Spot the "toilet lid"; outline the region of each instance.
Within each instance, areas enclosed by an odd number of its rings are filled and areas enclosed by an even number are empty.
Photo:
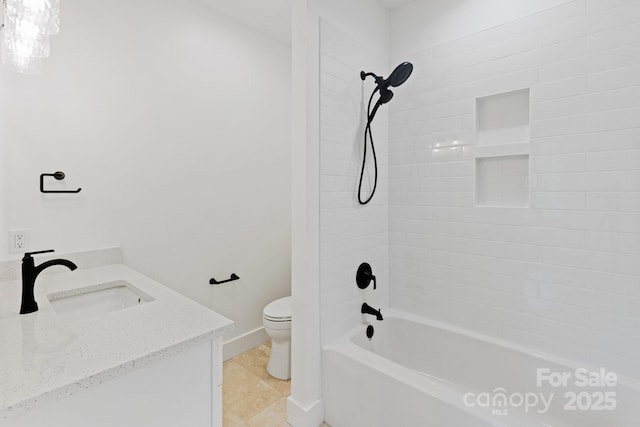
[[[263,316],[267,319],[279,321],[291,321],[291,297],[289,296],[274,301],[269,304],[264,308],[263,312]]]

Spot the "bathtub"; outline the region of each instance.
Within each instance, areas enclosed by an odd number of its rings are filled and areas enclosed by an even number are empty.
[[[323,348],[323,386],[325,401],[325,421],[333,427],[540,427],[640,427],[640,385],[632,379],[621,377],[616,379],[614,373],[578,364],[437,322],[391,309],[382,310],[385,319],[381,322],[372,321],[376,332],[370,341],[366,336],[364,324]]]

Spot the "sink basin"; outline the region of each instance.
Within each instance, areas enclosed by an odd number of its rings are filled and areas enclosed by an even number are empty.
[[[115,281],[77,289],[48,294],[47,297],[56,313],[61,316],[68,318],[84,318],[97,316],[147,303],[153,301],[153,298],[138,289],[130,283],[126,281]]]

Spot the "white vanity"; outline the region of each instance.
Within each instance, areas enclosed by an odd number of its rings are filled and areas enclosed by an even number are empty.
[[[165,427],[221,427],[222,335],[234,326],[230,320],[194,302],[124,265],[118,249],[62,257],[74,261],[80,268],[72,273],[61,269],[59,273],[43,275],[36,281],[35,294],[39,312],[19,316],[21,285],[14,266],[0,266],[0,313],[0,425],[4,427],[39,427],[46,426],[85,427],[138,427],[142,426]]]

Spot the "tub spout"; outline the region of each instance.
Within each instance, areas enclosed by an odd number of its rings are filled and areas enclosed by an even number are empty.
[[[383,317],[380,309],[377,310],[370,306],[366,303],[363,303],[361,310],[361,313],[365,314],[369,314],[375,316],[378,321],[382,321]]]

